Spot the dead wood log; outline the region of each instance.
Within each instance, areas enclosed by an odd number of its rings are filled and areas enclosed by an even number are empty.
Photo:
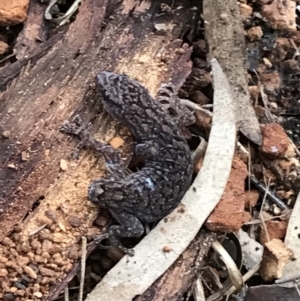
[[[216,58],[219,62],[228,78],[236,101],[236,120],[240,131],[248,138],[260,146],[262,139],[260,127],[252,105],[250,101],[250,94],[248,90],[246,67],[244,61],[245,61],[246,49],[244,33],[238,3],[233,0],[226,1],[218,0],[203,0],[203,17],[205,21],[205,32],[206,40],[209,46],[209,54],[211,58]]]
[[[205,231],[201,231],[185,251],[167,271],[164,275],[159,278],[147,291],[136,299],[136,301],[160,301],[164,300],[173,301],[182,300],[187,293],[192,293],[193,286],[197,277],[200,277],[199,272],[204,265],[207,254],[210,249],[212,243],[216,238],[216,233],[208,233]]]
[[[193,32],[200,12],[191,8],[191,3],[187,2],[174,1],[172,11],[161,11],[160,1],[147,2],[92,0],[83,1],[75,21],[64,31],[57,33],[50,39],[38,45],[28,56],[0,69],[0,90],[2,91],[0,103],[0,158],[1,162],[0,177],[0,204],[1,208],[0,223],[0,258],[5,258],[0,264],[3,278],[0,299],[5,293],[13,294],[16,301],[31,295],[31,289],[34,284],[39,284],[43,300],[54,300],[67,283],[58,284],[63,278],[69,279],[78,257],[70,254],[70,250],[76,248],[80,237],[92,233],[91,226],[98,210],[88,205],[87,196],[87,187],[92,180],[103,175],[103,162],[97,162],[92,153],[84,153],[78,162],[69,161],[67,171],[60,170],[60,161],[68,158],[74,146],[74,140],[58,132],[61,124],[75,114],[80,114],[86,121],[93,120],[94,130],[102,140],[108,141],[116,132],[121,135],[125,131],[102,112],[93,87],[94,76],[98,71],[105,70],[126,73],[144,83],[154,96],[161,83],[171,80],[177,86],[181,85],[191,70],[190,54],[191,49],[183,44],[183,37]],[[26,288],[13,290],[11,282],[16,279],[28,281]],[[127,147],[122,150],[123,157],[129,158],[131,154]],[[162,33],[155,29],[157,24],[163,24],[165,29]],[[132,141],[128,135],[123,135],[126,141]]]

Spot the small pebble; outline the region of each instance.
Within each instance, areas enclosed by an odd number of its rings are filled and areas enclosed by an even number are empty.
[[[3,297],[5,301],[14,301],[16,298],[14,295],[10,293],[5,293]]]
[[[111,140],[110,140],[109,144],[115,149],[117,149],[124,144],[124,140],[120,137],[115,137]]]
[[[60,161],[60,168],[62,171],[66,171],[68,169],[68,165],[66,160],[62,159]]]
[[[167,253],[172,251],[172,249],[168,246],[164,246],[163,248],[163,252]]]
[[[27,161],[28,160],[28,156],[26,152],[24,151],[22,151],[21,154],[21,160],[23,161]]]
[[[75,216],[70,216],[68,220],[71,226],[74,227],[80,227],[82,223],[81,219]]]
[[[14,281],[12,285],[17,288],[20,289],[21,289],[25,290],[26,288],[27,287],[18,281]]]
[[[7,165],[7,167],[12,169],[17,170],[17,166],[16,168],[15,164],[11,163]]]
[[[33,295],[38,298],[42,298],[43,294],[40,292],[34,292]]]
[[[281,215],[281,213],[282,213],[280,208],[278,206],[274,205],[273,210],[274,215],[277,216]]]
[[[270,60],[264,57],[263,60],[264,64],[269,68],[270,68],[272,67],[272,63],[269,61]]]
[[[3,131],[2,136],[5,138],[9,138],[11,134],[11,132],[7,130],[5,131]]]

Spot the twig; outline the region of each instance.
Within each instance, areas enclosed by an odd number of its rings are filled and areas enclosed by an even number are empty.
[[[234,285],[231,284],[231,282],[226,281],[223,288],[209,297],[207,300],[208,301],[213,301],[219,299],[219,297],[224,295],[225,293],[228,297],[229,296],[236,290]],[[242,277],[243,283],[244,283],[249,279],[255,274],[256,274],[260,267],[260,264],[258,264],[250,270],[245,274]]]
[[[180,103],[194,110],[196,110],[200,111],[205,114],[209,116],[213,116],[213,113],[211,111],[204,109],[200,106],[187,99],[180,99]]]
[[[277,206],[278,206],[283,210],[290,210],[288,206],[279,198],[272,192],[269,189],[268,192],[264,184],[259,181],[254,175],[250,175],[250,179],[251,183],[255,185],[259,191],[265,194],[266,192],[268,196]],[[250,160],[249,152],[246,150],[242,144],[238,142],[237,145],[240,150],[246,155],[248,156],[249,160]]]
[[[64,290],[64,301],[69,301],[69,288],[67,285]]]
[[[267,190],[265,186],[257,179],[256,179],[254,175],[251,175],[250,177],[251,183],[255,185],[259,191],[260,191],[268,195],[268,197],[270,197],[273,202],[283,210],[289,210],[289,207],[279,198],[272,192],[269,190]]]
[[[290,39],[290,41],[295,50],[295,52],[292,58],[292,60],[295,60],[296,57],[300,55],[299,49],[296,45],[293,39]]]
[[[203,139],[202,138],[198,146],[194,152],[192,154],[192,159],[195,164],[199,159],[200,158],[204,156],[207,146],[207,142]]]
[[[34,230],[30,233],[29,232],[29,236],[35,235],[37,233],[43,229],[48,225],[46,224],[44,224],[38,228]]]
[[[262,205],[260,210],[259,215],[261,219],[263,228],[265,232],[268,243],[270,241],[270,237],[267,229],[265,221],[261,212],[263,209],[267,196],[267,194],[269,190],[270,183],[268,183],[268,187],[267,185],[266,190],[263,198]]]
[[[280,279],[275,281],[276,284],[282,284],[290,282],[296,282],[296,280],[300,280],[300,274],[296,274],[298,275],[294,275],[285,279]]]
[[[198,277],[195,283],[195,288],[194,286],[193,294],[195,301],[201,301],[205,300],[204,288],[203,287],[202,280]]]
[[[84,281],[85,275],[86,261],[87,241],[86,237],[83,236],[82,239],[82,248],[81,265],[80,282],[79,292],[78,301],[82,301],[83,299]]]

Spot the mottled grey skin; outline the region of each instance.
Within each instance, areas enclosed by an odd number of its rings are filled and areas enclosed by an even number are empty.
[[[82,126],[80,118],[76,116],[72,125],[64,125],[62,131],[79,135],[82,140],[79,147],[88,146],[103,154],[110,174],[108,178],[93,181],[88,190],[89,199],[100,207],[108,209],[119,224],[110,227],[107,234],[99,236],[98,240],[109,238],[111,246],[116,246],[133,256],[132,250],[125,249],[119,242],[119,237],[137,237],[143,234],[144,228],[141,222],[149,223],[160,220],[172,211],[179,203],[190,184],[192,175],[192,161],[189,147],[184,136],[174,120],[163,105],[153,99],[145,87],[125,75],[120,75],[109,72],[100,72],[96,77],[96,86],[98,91],[102,96],[102,100],[105,110],[116,119],[127,126],[136,139],[137,143],[135,150],[136,154],[145,158],[145,166],[136,172],[131,174],[125,171],[125,167],[117,151],[110,146],[94,140],[86,128]]]

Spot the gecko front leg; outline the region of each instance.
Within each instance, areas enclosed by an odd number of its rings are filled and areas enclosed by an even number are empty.
[[[103,156],[105,160],[106,167],[110,174],[120,179],[125,178],[127,174],[125,165],[123,161],[120,156],[119,152],[109,145],[105,143],[100,142],[93,138],[88,127],[82,120],[78,114],[72,119],[71,123],[67,122],[60,128],[60,131],[66,134],[70,134],[79,136],[81,141],[78,144],[72,154],[72,158],[78,158],[80,150],[84,147],[88,147],[92,149]]]

